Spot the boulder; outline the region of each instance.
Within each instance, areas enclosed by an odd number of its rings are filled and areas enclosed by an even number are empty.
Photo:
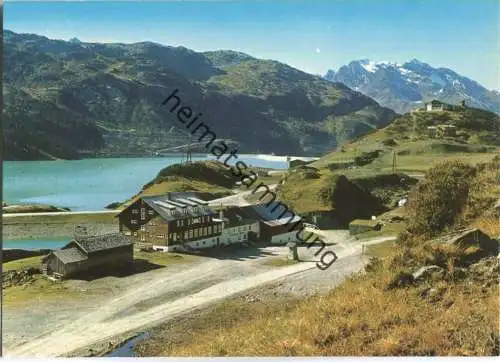
[[[492,212],[493,216],[498,217],[500,218],[500,199],[498,199],[496,203],[494,205],[492,209]]]
[[[411,285],[414,283],[414,279],[412,274],[404,272],[399,272],[389,283],[387,287],[389,290],[393,289],[406,287]]]
[[[420,292],[420,296],[424,299],[428,301],[433,303],[441,300],[446,291],[446,288],[440,287],[435,287],[431,288],[429,287]]]
[[[429,266],[424,266],[420,268],[412,274],[413,281],[417,282],[427,280],[434,276],[435,275],[439,275],[440,277],[444,275],[444,270],[440,267],[436,265],[431,265]]]
[[[26,268],[22,270],[13,270],[2,273],[2,288],[4,289],[8,287],[15,286],[20,286],[30,282],[35,274],[40,274],[41,272],[39,268],[29,267],[31,268]]]
[[[498,240],[493,239],[480,230],[476,228],[474,229],[468,229],[460,231],[456,233],[450,234],[436,240],[436,242],[448,244],[457,246],[463,249],[470,247],[477,247],[481,249],[485,257],[492,255],[497,256],[499,251],[499,244]]]

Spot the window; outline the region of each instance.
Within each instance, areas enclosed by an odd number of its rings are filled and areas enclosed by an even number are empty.
[[[194,237],[198,237],[198,232],[199,230],[198,229],[194,229]]]
[[[137,236],[137,232],[135,232],[134,231],[133,236]]]
[[[205,243],[207,242],[203,241],[202,244],[205,245]]]
[[[150,209],[149,211],[148,209],[148,214],[150,215],[154,215],[154,211]]]
[[[132,209],[131,213],[134,214],[138,214],[138,209]]]
[[[135,224],[133,225],[137,224],[137,220],[133,219],[132,221],[131,219],[131,224]]]
[[[189,230],[189,238],[192,238],[193,236],[193,230]]]
[[[145,235],[141,235],[141,241],[145,241]]]
[[[184,239],[187,240],[188,238],[188,231],[185,231],[184,234]]]
[[[145,225],[141,225],[141,231],[145,231],[146,230],[146,226]]]

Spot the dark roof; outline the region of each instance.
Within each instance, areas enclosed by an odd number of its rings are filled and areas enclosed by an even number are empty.
[[[251,205],[256,213],[259,215],[261,220],[265,221],[274,220],[282,218],[287,218],[289,219],[295,215],[292,211],[288,210],[285,206],[278,201],[275,201],[268,205],[267,203],[261,204]]]
[[[228,226],[244,225],[253,223],[258,222],[260,218],[258,214],[254,213],[252,208],[246,207],[230,207],[224,210],[223,211],[223,219],[228,222]]]
[[[87,260],[87,257],[82,251],[75,247],[70,247],[72,248],[56,250],[52,254],[55,256],[64,264],[68,264],[82,261]]]
[[[277,201],[267,205],[266,203],[262,204],[250,205],[241,207],[237,207],[231,208],[224,210],[224,217],[230,218],[233,214],[237,218],[236,214],[240,215],[243,219],[259,221],[267,221],[281,219],[290,220],[296,215],[291,211],[287,211],[284,205]]]
[[[182,202],[182,198],[171,198],[167,195],[163,195],[161,196],[151,196],[143,197],[142,200],[148,204],[154,210],[165,220],[170,221],[187,218],[211,215],[215,214],[207,205],[201,205],[204,201],[200,200],[197,202],[197,206],[191,206]],[[189,197],[188,200],[190,205],[193,200],[199,200],[193,197]],[[177,204],[184,204],[186,207],[178,207]],[[169,203],[173,201],[173,204]],[[169,205],[171,207],[165,207]]]
[[[128,237],[124,235],[118,233],[116,234],[108,234],[95,236],[85,237],[79,237],[72,242],[76,243],[86,254],[90,253],[105,250],[116,248],[132,244],[132,240]]]

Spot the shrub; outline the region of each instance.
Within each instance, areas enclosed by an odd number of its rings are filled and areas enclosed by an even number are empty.
[[[392,138],[387,138],[389,139],[384,139],[382,142],[382,143],[384,146],[393,147],[398,145],[396,141]]]
[[[425,179],[416,186],[410,195],[408,206],[409,216],[409,229],[414,233],[432,236],[437,234],[453,224],[466,205],[468,199],[470,186],[476,171],[474,167],[459,161],[452,161],[438,165],[430,170]]]

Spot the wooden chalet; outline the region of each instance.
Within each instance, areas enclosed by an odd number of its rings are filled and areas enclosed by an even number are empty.
[[[249,241],[259,241],[260,217],[255,212],[252,205],[240,207],[236,206],[231,206],[223,210],[219,211],[219,215],[218,219],[223,223],[223,229],[220,238],[220,246],[227,245]]]
[[[286,217],[278,219],[266,221],[261,221],[260,230],[260,238],[262,241],[269,242],[273,244],[286,244],[289,242],[295,242],[298,240],[296,235],[298,231],[302,229],[301,225],[302,221],[302,218],[298,216],[293,216],[291,217]]]
[[[142,197],[124,210],[118,216],[120,233],[131,237],[134,242],[143,247],[150,247],[157,250],[172,251],[180,251],[191,248],[204,248],[218,245],[218,237],[222,231],[222,222],[215,221],[213,217],[215,213],[208,207],[208,202],[192,196],[179,197],[183,194]]]
[[[255,228],[259,241],[265,242],[269,242],[273,244],[285,244],[290,241],[297,241],[296,232],[301,229],[302,218],[296,215],[284,205],[278,201],[245,206],[240,208],[239,213],[242,215],[244,220],[253,220],[258,221],[259,225]]]
[[[42,272],[47,275],[59,278],[66,278],[77,275],[101,273],[114,269],[126,266],[133,261],[133,245],[131,239],[121,234],[107,234],[105,235],[82,237],[77,237],[61,249],[50,252],[48,255],[42,258]]]

